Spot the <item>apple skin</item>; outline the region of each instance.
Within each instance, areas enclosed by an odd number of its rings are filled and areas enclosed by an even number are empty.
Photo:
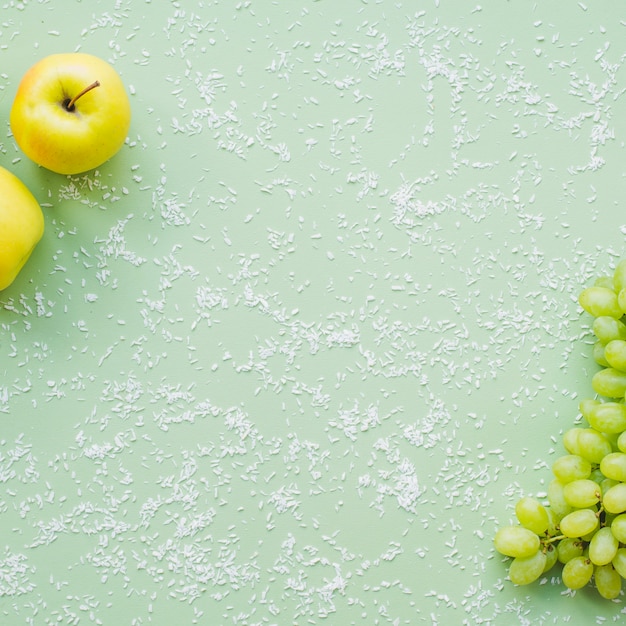
[[[33,250],[42,237],[44,230],[44,217],[41,207],[30,191],[19,178],[4,168],[0,166],[0,291],[8,287],[15,279],[30,256]]]
[[[67,175],[82,173],[100,166],[118,152],[127,138],[131,117],[131,107],[125,87],[118,73],[109,63],[89,53],[73,52],[53,54],[40,60],[25,73],[18,87],[10,113],[10,126],[16,142],[23,152],[36,163],[54,172]],[[95,80],[100,84],[76,100],[73,111],[67,110],[67,103]]]

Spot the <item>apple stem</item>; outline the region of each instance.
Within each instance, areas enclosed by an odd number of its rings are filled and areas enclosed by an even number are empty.
[[[65,107],[67,111],[73,111],[75,103],[77,100],[88,92],[97,87],[100,86],[100,82],[96,80],[91,84],[86,87],[76,95],[70,100],[65,102]]]

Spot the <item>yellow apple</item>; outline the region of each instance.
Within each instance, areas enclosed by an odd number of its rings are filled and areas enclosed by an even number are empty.
[[[44,229],[44,218],[40,205],[26,186],[13,174],[4,168],[0,167],[0,290],[4,289],[12,283],[30,256],[33,250],[43,235]]]
[[[41,59],[25,73],[18,87],[10,114],[10,126],[16,142],[23,152],[36,163],[52,171],[62,174],[77,174],[98,167],[118,152],[127,138],[131,116],[130,102],[123,82],[116,70],[107,62],[91,54],[75,52],[54,54]]]

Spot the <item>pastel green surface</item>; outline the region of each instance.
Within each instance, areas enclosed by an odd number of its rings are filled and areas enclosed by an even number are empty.
[[[45,54],[81,49],[111,61],[129,88],[134,115],[128,143],[116,157],[96,171],[69,178],[47,173],[22,156],[4,125],[1,163],[22,178],[45,208],[47,233],[15,283],[0,298],[0,623],[17,624],[279,624],[566,624],[616,621],[624,607],[588,589],[566,595],[556,573],[529,587],[514,588],[491,542],[496,528],[510,521],[519,496],[545,492],[563,431],[574,425],[579,400],[592,394],[591,319],[577,305],[578,292],[624,257],[624,27],[621,3],[501,3],[333,1],[251,2],[60,1],[53,3],[7,2],[0,31],[0,113],[5,121],[22,72]]]

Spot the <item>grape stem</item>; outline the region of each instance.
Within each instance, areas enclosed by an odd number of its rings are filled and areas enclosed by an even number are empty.
[[[559,535],[552,537],[548,538],[543,541],[543,544],[547,546],[550,544],[560,541],[567,538],[565,535]]]

